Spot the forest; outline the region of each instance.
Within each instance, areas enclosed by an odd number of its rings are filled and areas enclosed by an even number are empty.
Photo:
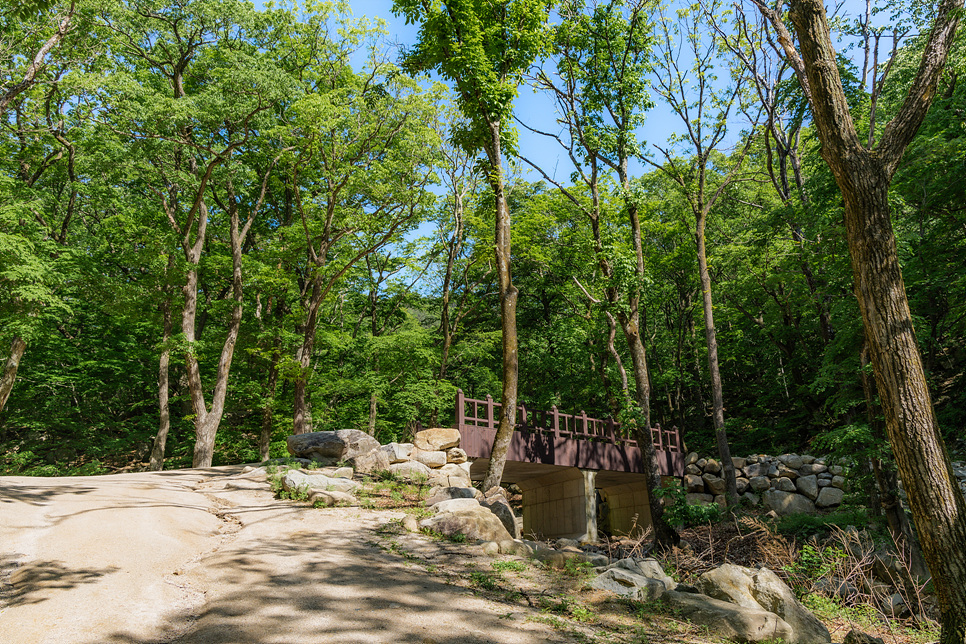
[[[386,441],[406,439],[416,428],[451,424],[455,392],[499,398],[505,382],[501,307],[514,306],[519,402],[623,420],[641,412],[652,424],[681,427],[689,450],[711,452],[724,432],[734,455],[807,450],[889,458],[849,251],[842,194],[824,157],[811,105],[764,12],[712,1],[671,6],[628,0],[505,3],[503,20],[475,24],[484,41],[500,31],[503,47],[473,80],[436,45],[444,41],[418,2],[396,1],[397,13],[421,28],[422,42],[399,48],[379,20],[354,17],[347,2],[256,7],[232,0],[79,0],[24,4],[0,10],[0,434],[0,473],[45,475],[105,473],[150,462],[153,468],[254,461],[285,454],[284,439],[293,432],[358,427]],[[925,118],[895,168],[887,194],[901,268],[936,419],[950,449],[965,449],[966,131],[963,33],[958,31]],[[856,131],[870,147],[885,138],[914,80],[934,15],[925,6],[901,4],[830,17],[840,76]],[[556,106],[552,116],[513,111],[517,97],[535,91]],[[496,149],[485,141],[499,124]]]

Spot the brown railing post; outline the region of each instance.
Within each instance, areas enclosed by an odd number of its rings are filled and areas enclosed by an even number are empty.
[[[559,414],[558,409],[555,404],[551,408],[552,416],[553,420],[552,421],[551,428],[555,436],[559,437],[560,432],[559,421]]]
[[[518,426],[522,429],[525,429],[527,426],[527,409],[525,404],[521,403],[520,407],[519,405],[520,417],[518,422]]]
[[[465,411],[464,407],[465,403],[465,396],[462,389],[458,389],[456,394],[455,405],[455,416],[454,414],[456,429],[462,430],[465,424]]]
[[[588,418],[585,411],[581,410],[580,418],[582,419],[583,429],[582,435],[589,436],[590,434],[588,427]]]
[[[491,395],[487,394],[486,398],[486,402],[487,424],[488,429],[494,429],[495,426],[494,421],[494,403],[493,399]]]

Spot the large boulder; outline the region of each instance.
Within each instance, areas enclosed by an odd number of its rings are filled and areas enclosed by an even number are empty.
[[[475,508],[469,508],[448,512],[442,512],[419,523],[422,528],[434,531],[450,537],[463,534],[468,541],[494,541],[499,542],[512,539],[500,520],[489,510],[481,506],[477,503]],[[470,499],[455,499],[444,503],[452,503],[458,501],[474,501]]]
[[[376,439],[362,431],[354,429],[341,429],[343,430],[316,432],[292,435],[287,438],[287,449],[292,456],[330,463],[353,458],[379,448],[380,444]]]
[[[714,599],[730,602],[747,609],[764,610],[775,614],[787,623],[793,633],[783,639],[789,644],[815,644],[831,642],[830,634],[823,624],[797,601],[791,589],[769,569],[765,568],[755,570],[731,564],[725,564],[701,575],[696,582],[697,589]]]
[[[707,473],[702,476],[702,478],[709,493],[713,495],[725,494],[725,481],[721,478],[712,474]]]
[[[371,474],[376,472],[388,470],[390,466],[390,460],[387,453],[378,448],[367,453],[354,456],[353,458],[346,459],[356,471],[366,474]]]
[[[620,567],[615,567],[607,570],[594,579],[590,584],[591,588],[612,592],[621,596],[643,601],[652,601],[661,597],[666,590],[666,585],[663,581],[641,575]]]
[[[768,490],[763,493],[763,502],[766,509],[772,510],[780,516],[786,516],[794,514],[816,514],[816,509],[814,503],[809,499],[801,494],[786,492],[778,490]]]
[[[456,512],[466,510],[475,510],[481,506],[481,502],[474,498],[454,498],[438,502],[432,506],[435,512],[439,513],[452,512]]]
[[[666,591],[661,598],[675,614],[687,619],[693,623],[706,626],[717,636],[742,642],[753,642],[782,640],[789,642],[792,635],[792,629],[788,624],[774,613],[760,609],[742,607],[728,602],[715,599],[702,594],[673,591]]]
[[[419,432],[415,435],[414,444],[416,448],[425,451],[435,451],[446,450],[460,445],[460,435],[458,430],[453,428],[430,428]]]
[[[704,493],[705,484],[704,480],[700,475],[692,474],[686,474],[684,478],[685,488],[687,493]]]
[[[520,537],[515,516],[512,509],[507,501],[503,496],[497,495],[480,501],[480,505],[488,509],[500,520],[509,534],[515,539]]]
[[[322,474],[307,474],[299,470],[289,470],[282,479],[283,490],[291,492],[301,489],[311,492],[325,492],[329,491],[352,492],[359,488],[361,484],[350,479],[329,477]]]

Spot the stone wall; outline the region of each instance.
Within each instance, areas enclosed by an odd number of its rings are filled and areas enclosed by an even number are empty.
[[[739,496],[754,505],[763,503],[766,508],[782,514],[809,512],[839,505],[843,498],[846,485],[846,468],[840,465],[829,465],[825,458],[806,455],[786,454],[777,457],[762,455],[732,458],[736,471],[736,483]],[[724,503],[725,486],[720,462],[712,458],[703,458],[695,452],[686,457],[686,471],[683,481],[689,504]]]

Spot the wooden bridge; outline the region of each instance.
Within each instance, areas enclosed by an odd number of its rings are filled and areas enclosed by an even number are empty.
[[[504,483],[515,483],[524,491],[524,533],[545,537],[597,538],[598,518],[609,533],[630,533],[644,529],[651,523],[640,449],[636,441],[621,435],[620,424],[610,419],[599,419],[580,414],[564,414],[554,406],[548,411],[533,411],[519,404],[516,428],[512,436],[503,477]],[[488,396],[483,400],[467,398],[459,389],[456,397],[455,424],[461,435],[461,446],[473,463],[471,471],[474,478],[481,479],[485,474],[503,406]],[[684,473],[684,448],[678,428],[666,430],[658,426],[651,429],[657,465],[662,477],[681,477]],[[598,508],[598,496],[604,505]]]

